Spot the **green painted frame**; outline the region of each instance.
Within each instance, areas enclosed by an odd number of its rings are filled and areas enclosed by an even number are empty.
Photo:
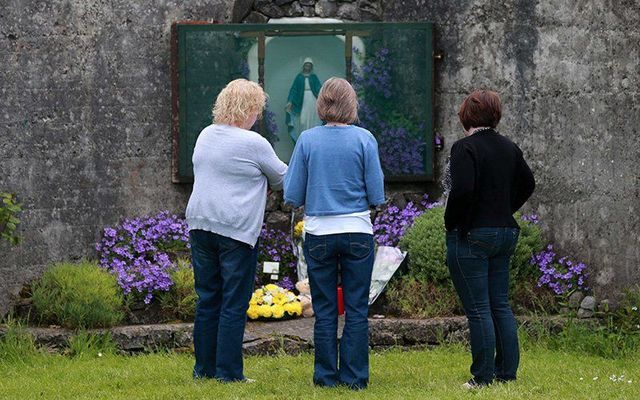
[[[435,158],[433,116],[434,74],[433,23],[427,22],[401,23],[342,23],[320,24],[227,24],[205,21],[179,21],[172,25],[171,33],[172,121],[173,146],[172,153],[172,182],[177,183],[193,183],[193,173],[187,170],[193,149],[183,144],[187,141],[186,122],[187,109],[189,102],[186,93],[186,33],[196,31],[249,32],[259,32],[266,36],[281,36],[301,34],[335,35],[350,32],[364,32],[382,28],[399,28],[423,30],[425,34],[426,55],[430,56],[426,61],[426,74],[431,79],[425,79],[425,113],[430,116],[425,120],[425,174],[415,175],[385,176],[387,182],[426,182],[434,180],[434,168]],[[346,76],[351,78],[351,58],[345,53],[347,67]],[[263,71],[260,70],[260,83],[263,84]]]

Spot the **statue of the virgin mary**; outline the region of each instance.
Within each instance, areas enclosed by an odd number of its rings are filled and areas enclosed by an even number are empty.
[[[303,61],[302,71],[298,73],[292,84],[289,92],[286,109],[287,113],[286,118],[286,122],[290,136],[295,143],[301,132],[321,124],[317,114],[316,107],[316,100],[321,87],[321,83],[317,76],[313,71],[313,61],[309,56]]]

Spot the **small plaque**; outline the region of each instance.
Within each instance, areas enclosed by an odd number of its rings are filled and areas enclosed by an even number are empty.
[[[267,274],[278,274],[279,272],[279,263],[277,262],[264,262],[263,265],[263,272]]]
[[[275,280],[274,281],[278,280],[278,275],[276,274],[272,274],[271,276],[271,280]]]

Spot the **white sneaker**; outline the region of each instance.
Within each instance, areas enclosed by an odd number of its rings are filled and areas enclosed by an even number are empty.
[[[471,379],[460,386],[466,390],[474,390],[482,388],[484,385],[479,384],[472,379]]]

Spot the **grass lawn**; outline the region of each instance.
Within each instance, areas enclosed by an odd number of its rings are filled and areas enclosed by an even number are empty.
[[[395,350],[371,353],[371,382],[367,390],[356,393],[344,388],[335,389],[315,388],[311,383],[313,355],[266,357],[249,357],[245,359],[245,374],[258,382],[250,384],[223,384],[212,381],[194,381],[190,376],[193,363],[192,355],[170,353],[133,356],[104,355],[100,357],[85,356],[76,358],[54,355],[38,355],[9,363],[0,363],[0,399],[43,399],[57,398],[106,399],[240,399],[248,398],[287,399],[379,398],[388,400],[397,399],[544,399],[640,399],[640,356],[634,356],[615,360],[536,348],[523,351],[519,380],[514,383],[498,385],[473,392],[464,391],[460,386],[468,377],[469,355],[463,347],[444,347],[429,351],[406,351]],[[614,382],[609,378],[613,375],[624,375],[624,381]]]

